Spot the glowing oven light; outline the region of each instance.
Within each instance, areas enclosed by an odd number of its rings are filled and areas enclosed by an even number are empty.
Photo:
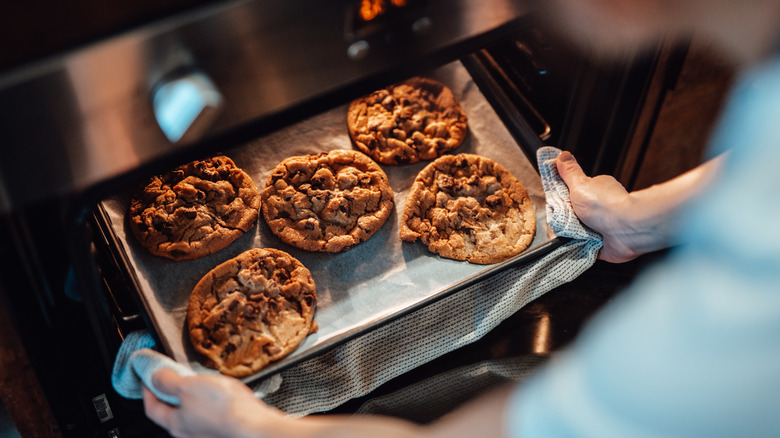
[[[373,19],[384,12],[386,8],[384,0],[362,0],[360,10],[360,17],[365,21],[369,21]]]
[[[387,0],[361,0],[361,4],[359,12],[360,18],[365,21],[370,21],[387,11]],[[406,6],[408,0],[390,0],[390,5],[397,7],[401,7]]]

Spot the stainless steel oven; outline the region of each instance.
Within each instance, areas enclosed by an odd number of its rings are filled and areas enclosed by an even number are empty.
[[[112,16],[109,3],[98,8],[109,24],[83,19],[93,25],[81,34],[64,32],[62,42],[48,34],[25,50],[15,46],[0,66],[0,127],[2,150],[0,161],[0,290],[12,326],[23,344],[31,372],[56,423],[56,431],[65,436],[132,436],[159,433],[144,417],[139,403],[122,399],[113,392],[108,378],[114,357],[124,336],[132,330],[158,328],[142,300],[100,203],[126,189],[141,178],[202,155],[251,142],[343,105],[356,97],[412,75],[456,63],[466,71],[523,154],[531,158],[542,144],[572,150],[589,172],[631,175],[638,166],[647,129],[641,122],[659,111],[659,93],[675,80],[684,52],[660,47],[658,52],[609,64],[598,63],[540,28],[528,3],[508,0],[356,0],[320,1],[246,0],[219,2],[163,2],[164,7],[138,3],[138,11],[123,5]],[[20,6],[25,19],[64,26],[56,16],[39,16]],[[70,2],[71,6],[91,7],[85,2]],[[31,32],[12,28],[25,37]]]

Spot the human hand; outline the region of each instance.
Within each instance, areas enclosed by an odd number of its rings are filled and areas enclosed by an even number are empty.
[[[585,174],[570,152],[564,150],[558,157],[556,161],[557,170],[569,189],[572,206],[575,213],[584,224],[602,235],[604,244],[597,258],[610,262],[620,263],[634,259],[642,253],[636,249],[641,246],[641,236],[628,220],[628,212],[631,207],[631,194],[612,176],[604,175],[589,177]]]
[[[174,407],[160,400],[148,389],[144,387],[144,405],[147,416],[154,422],[167,430],[175,437],[216,437],[235,438],[247,436],[256,436],[258,425],[282,417],[281,412],[267,406],[257,399],[249,388],[236,379],[217,374],[189,376],[181,376],[171,369],[161,369],[152,376],[155,387],[164,392],[176,396],[180,399],[180,406]]]
[[[629,192],[613,177],[604,175],[588,178],[570,152],[563,151],[556,160],[557,170],[569,189],[571,202],[575,213],[583,223],[602,235],[604,243],[598,257],[603,260],[617,263],[631,260],[643,254],[665,248],[671,244],[676,231],[679,210],[710,184],[717,175],[728,154],[722,154],[672,179],[640,190]]]

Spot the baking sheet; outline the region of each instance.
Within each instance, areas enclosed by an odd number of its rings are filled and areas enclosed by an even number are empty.
[[[295,352],[244,380],[254,380],[324,350],[381,322],[436,298],[463,282],[498,268],[498,265],[479,265],[442,258],[432,253],[420,242],[404,242],[399,239],[400,221],[406,195],[416,175],[429,161],[401,166],[382,166],[395,193],[395,209],[383,227],[368,240],[343,253],[312,253],[289,246],[272,234],[261,215],[256,226],[224,250],[197,260],[177,262],[149,254],[132,236],[124,217],[129,205],[129,193],[116,195],[101,202],[109,228],[120,245],[130,272],[135,278],[138,291],[165,350],[178,362],[189,363],[195,370],[205,371],[189,341],[186,325],[186,310],[190,292],[201,277],[218,264],[252,247],[273,247],[287,252],[298,259],[311,271],[317,287],[318,303],[315,318],[320,331],[307,337]],[[536,210],[537,230],[533,242],[519,258],[529,257],[555,239],[546,226],[544,195],[539,175],[480,91],[460,62],[453,62],[427,74],[450,87],[469,118],[469,132],[464,142],[454,153],[474,153],[497,160],[516,176],[527,189]],[[261,191],[273,167],[283,159],[294,155],[313,154],[328,150],[352,148],[346,126],[346,104],[278,131],[237,148],[223,151],[251,176]]]

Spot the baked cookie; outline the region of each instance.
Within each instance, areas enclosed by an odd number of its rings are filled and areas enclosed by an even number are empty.
[[[433,159],[460,146],[467,134],[467,118],[449,88],[437,81],[425,78],[417,77],[385,88],[353,101],[348,108],[347,120],[349,133],[356,147],[381,164],[404,164]]]
[[[334,150],[316,155],[295,156],[284,160],[272,171],[261,194],[263,215],[271,230],[286,243],[307,251],[339,252],[366,240],[379,230],[390,215],[394,204],[394,195],[384,171],[372,160],[360,152],[349,150]]]
[[[194,259],[216,252],[228,246],[236,239],[254,226],[258,218],[260,202],[259,191],[249,175],[235,165],[231,159],[221,154],[207,159],[190,162],[163,174],[154,176],[131,199],[129,210],[129,225],[137,240],[153,254],[179,261]]]
[[[400,236],[403,240],[413,242],[419,238],[432,251],[443,257],[480,264],[488,264],[503,261],[523,251],[532,241],[536,230],[535,210],[523,185],[504,167],[490,159],[473,154],[444,155],[426,166],[417,176],[406,199],[402,217]]]
[[[317,325],[313,320],[317,301],[315,284],[309,270],[299,261],[285,252],[270,248],[260,249],[255,247],[219,265],[209,272],[197,283],[190,296],[187,315],[188,327],[191,342],[195,349],[206,357],[205,364],[225,374],[238,377],[255,373],[271,362],[279,360],[295,350],[307,335],[317,331]]]

